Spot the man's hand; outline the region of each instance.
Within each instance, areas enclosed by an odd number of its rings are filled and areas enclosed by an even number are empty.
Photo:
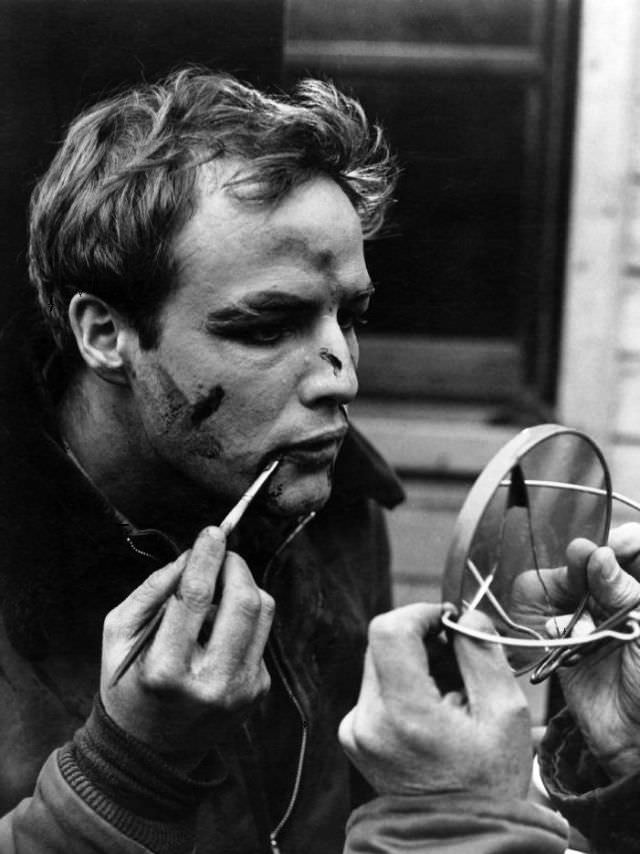
[[[640,768],[640,643],[635,641],[620,645],[608,644],[585,656],[574,666],[560,669],[558,673],[567,704],[582,732],[592,753],[613,779],[635,772]],[[567,554],[568,563],[567,572],[573,579],[584,578],[580,588],[586,586],[590,595],[589,611],[573,631],[576,635],[593,629],[592,614],[599,621],[626,606],[640,602],[640,584],[632,573],[638,574],[640,549],[640,525],[632,524],[612,531],[608,547],[597,547],[589,541],[581,539],[571,542]]]
[[[426,637],[440,632],[441,606],[416,603],[375,618],[371,624],[362,685],[358,703],[340,724],[339,738],[346,753],[379,794],[427,794],[453,790],[497,798],[523,797],[527,791],[531,769],[530,719],[526,700],[511,672],[500,647],[456,635],[452,644],[466,691],[442,694],[430,673]],[[461,618],[465,625],[492,632],[491,622],[485,616],[475,611]]]
[[[254,703],[269,689],[270,679],[262,658],[274,612],[273,598],[257,587],[244,561],[234,553],[225,553],[226,540],[220,529],[211,527],[201,532],[192,549],[179,557],[176,562],[153,574],[105,619],[101,679],[101,697],[107,713],[122,728],[163,755],[169,763],[187,770],[196,766],[207,751],[242,721]],[[114,673],[140,629],[166,600],[167,607],[153,640],[115,686],[109,687]],[[210,623],[211,607],[217,583],[221,593],[212,627]]]

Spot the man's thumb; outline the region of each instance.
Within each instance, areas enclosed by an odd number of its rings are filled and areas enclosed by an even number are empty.
[[[610,547],[604,546],[593,551],[587,563],[587,575],[589,592],[600,606],[606,613],[612,613],[622,608],[631,607],[640,603],[640,583],[620,567],[613,551]]]

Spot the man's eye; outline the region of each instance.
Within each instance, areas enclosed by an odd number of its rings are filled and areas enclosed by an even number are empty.
[[[367,324],[367,320],[365,312],[358,312],[344,309],[338,312],[338,323],[343,330],[348,331],[353,329],[359,326],[363,326]]]
[[[266,326],[256,327],[246,330],[244,337],[247,341],[251,343],[268,345],[277,343],[283,338],[286,333],[286,329],[282,326]]]

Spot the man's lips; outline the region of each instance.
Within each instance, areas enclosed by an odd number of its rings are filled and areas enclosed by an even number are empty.
[[[280,446],[274,456],[278,456],[285,460],[299,461],[309,463],[322,464],[332,462],[344,438],[346,430],[342,429],[312,436],[302,440]]]

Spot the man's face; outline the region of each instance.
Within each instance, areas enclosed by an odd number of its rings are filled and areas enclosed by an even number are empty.
[[[367,308],[372,290],[364,260],[360,221],[344,192],[330,178],[318,177],[293,190],[279,205],[269,208],[242,203],[208,180],[204,173],[197,211],[175,240],[178,287],[161,310],[159,346],[151,351],[141,351],[133,334],[127,350],[134,404],[148,446],[159,464],[171,466],[216,497],[234,502],[271,459],[283,460],[262,493],[272,511],[293,516],[320,507],[329,497],[333,467],[347,427],[344,406],[357,395],[357,325]]]

